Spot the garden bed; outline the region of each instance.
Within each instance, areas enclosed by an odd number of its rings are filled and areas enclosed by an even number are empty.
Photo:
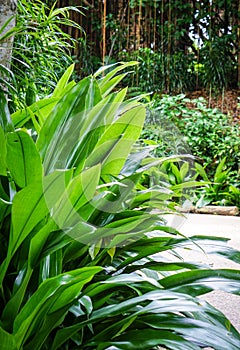
[[[191,99],[195,99],[200,97],[204,97],[205,100],[209,102],[209,107],[214,108],[220,109],[222,113],[229,115],[233,118],[233,121],[239,123],[240,125],[240,108],[238,105],[239,99],[238,101],[239,95],[239,90],[235,89],[231,89],[233,90],[228,90],[221,94],[215,95],[213,93],[210,99],[209,93],[205,90],[199,90],[187,93],[186,96],[187,97]]]

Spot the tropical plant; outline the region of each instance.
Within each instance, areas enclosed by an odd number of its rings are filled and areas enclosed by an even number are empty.
[[[63,8],[56,8],[56,1],[52,6],[48,7],[46,3],[39,0],[32,2],[24,0],[18,0],[18,9],[16,21],[16,27],[12,30],[10,34],[15,34],[14,41],[11,70],[14,77],[13,84],[16,91],[9,95],[12,101],[11,110],[13,111],[24,106],[29,106],[38,99],[52,92],[57,82],[65,70],[73,61],[71,51],[76,42],[71,36],[63,31],[63,26],[70,26],[82,31],[82,28],[77,23],[70,19],[70,11],[80,12],[79,8],[72,6],[67,6]]]
[[[226,205],[235,205],[239,206],[239,198],[240,193],[239,188],[239,180],[238,184],[233,182],[231,179],[231,172],[229,168],[226,168],[226,158],[224,158],[218,165],[214,174],[213,182],[210,181],[207,171],[201,164],[195,163],[196,174],[203,180],[206,182],[203,186],[198,188],[195,192],[198,198],[196,205],[201,206],[209,204]]]
[[[160,345],[170,349],[198,349],[205,345],[220,350],[235,350],[239,349],[240,335],[224,315],[197,297],[214,289],[214,281],[227,291],[239,294],[240,290],[239,270],[213,270],[207,266],[186,262],[176,256],[174,249],[178,247],[202,247],[240,263],[240,253],[225,246],[226,239],[195,237],[188,239],[164,223],[163,213],[169,211],[167,204],[174,194],[158,185],[148,188],[141,184],[142,177],[152,176],[150,168],[164,162],[165,158],[152,159],[145,150],[136,150],[134,146],[143,126],[146,108],[136,99],[126,100],[126,89],[112,92],[124,76],[121,69],[132,66],[133,62],[102,68],[93,76],[89,76],[78,83],[68,82],[73,66],[62,77],[52,96],[10,116],[4,95],[1,95],[0,122],[0,180],[1,232],[0,303],[1,307],[0,326],[1,350],[52,349],[155,349]],[[160,213],[151,213],[152,207],[161,209]],[[164,257],[164,252],[169,252],[172,259]]]
[[[145,92],[160,93],[158,92],[178,93],[186,91],[191,91],[194,87],[194,83],[196,76],[194,69],[194,58],[191,54],[185,55],[181,52],[172,54],[168,56],[167,54],[160,51],[155,51],[149,48],[139,48],[138,50],[133,52],[121,51],[118,55],[118,59],[123,60],[136,60],[140,63],[135,69],[134,73],[130,78],[126,79],[125,83],[141,92]],[[172,68],[167,72],[168,63]]]
[[[216,109],[208,108],[206,100],[202,98],[191,100],[187,98],[184,94],[174,96],[164,95],[160,97],[156,95],[149,107],[154,111],[153,115],[155,125],[161,125],[162,120],[169,120],[174,123],[185,141],[188,145],[193,155],[203,159],[204,166],[208,166],[208,171],[211,181],[215,171],[221,159],[226,158],[226,162],[231,171],[236,174],[238,170],[240,147],[239,126],[231,123],[230,117]]]

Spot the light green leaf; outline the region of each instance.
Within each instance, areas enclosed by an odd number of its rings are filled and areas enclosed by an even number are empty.
[[[26,122],[32,118],[32,115],[37,115],[40,120],[45,120],[48,116],[58,101],[60,99],[56,98],[47,98],[36,102],[32,105],[22,110],[19,110],[12,114],[11,117],[15,127],[17,128],[22,127],[26,124]]]
[[[94,150],[86,161],[86,168],[100,162],[102,163],[102,174],[112,174],[118,175],[120,172],[130,152],[133,145],[138,138],[141,132],[145,118],[145,108],[141,106],[137,106],[137,107],[130,110],[125,113],[110,125],[97,144]]]
[[[81,127],[84,121],[86,102],[86,98],[91,92],[89,91],[90,87],[95,90],[95,84],[91,84],[92,78],[85,78],[71,89],[58,103],[49,117],[44,124],[40,132],[37,142],[37,146],[41,154],[43,160],[46,173],[48,173],[56,169],[65,169],[68,157],[71,157],[78,142]],[[96,104],[99,100],[99,96],[95,94],[92,103]],[[88,108],[90,107],[88,103]]]
[[[21,130],[13,133],[9,133],[7,136],[7,155],[6,159],[8,168],[15,182],[18,186],[22,188],[36,181],[40,181],[42,178],[42,173],[43,173],[41,161],[40,156],[32,139],[27,132]]]
[[[73,64],[68,67],[68,68],[64,73],[58,82],[52,94],[52,98],[61,98],[66,91],[65,90],[68,85],[68,82],[74,70],[75,64]]]
[[[7,154],[6,147],[6,140],[4,132],[1,126],[0,127],[0,175],[6,176],[7,175],[6,170],[6,152]]]

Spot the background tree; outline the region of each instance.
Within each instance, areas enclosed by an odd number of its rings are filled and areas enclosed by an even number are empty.
[[[212,1],[208,0],[201,1],[193,0],[158,0],[137,0],[105,1],[95,0],[87,1],[79,0],[74,2],[75,5],[84,7],[84,17],[80,14],[72,14],[75,20],[83,26],[86,36],[81,38],[79,32],[71,32],[80,43],[79,48],[74,53],[79,61],[79,75],[88,74],[95,70],[105,56],[105,62],[115,61],[121,58],[137,58],[147,66],[152,59],[152,71],[158,90],[170,92],[197,89],[202,87],[213,88],[220,90],[227,88],[237,88],[239,51],[238,47],[239,35],[238,31],[239,17],[239,5],[238,0],[216,0]],[[139,49],[150,49],[159,56],[149,57],[144,50],[139,53]],[[72,1],[58,0],[58,6],[68,5]],[[137,75],[133,85],[141,81],[141,76]],[[102,28],[106,18],[106,23],[104,32]],[[147,81],[148,77],[144,76],[143,81]],[[123,51],[127,53],[124,57]],[[68,31],[72,31],[69,27]]]

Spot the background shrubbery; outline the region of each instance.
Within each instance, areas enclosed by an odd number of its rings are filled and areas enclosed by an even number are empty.
[[[142,133],[142,137],[150,141],[144,143],[155,145],[154,154],[158,156],[174,154],[192,153],[196,157],[196,162],[200,162],[202,166],[201,171],[199,167],[195,169],[199,179],[213,181],[217,187],[205,185],[205,189],[195,191],[197,201],[205,192],[205,200],[197,203],[206,204],[212,203],[226,205],[232,204],[239,206],[239,197],[240,193],[239,189],[240,179],[239,167],[240,161],[240,133],[238,124],[233,124],[230,117],[222,113],[218,109],[207,108],[207,102],[202,98],[191,100],[182,94],[174,96],[164,95],[160,97],[156,96],[150,103],[150,108],[144,129]],[[223,160],[222,166],[218,167]],[[216,176],[219,172],[221,176]]]

